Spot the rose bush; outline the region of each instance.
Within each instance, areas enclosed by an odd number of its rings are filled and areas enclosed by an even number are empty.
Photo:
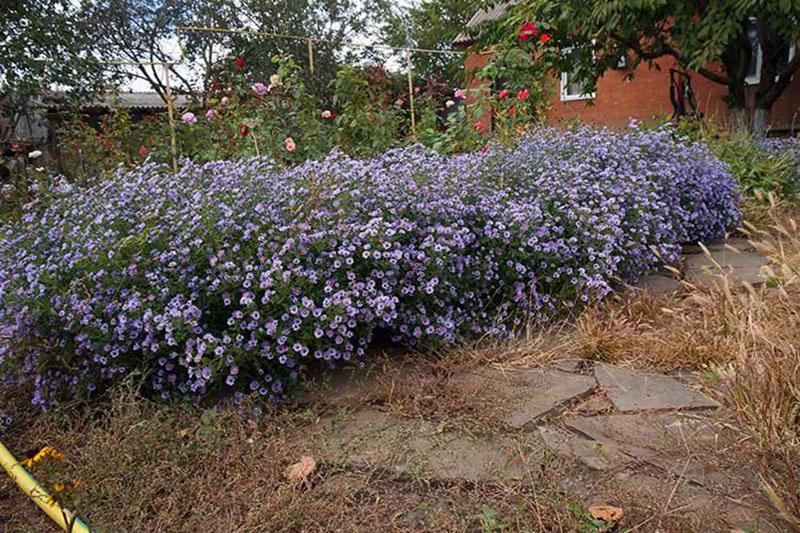
[[[512,148],[497,147],[473,154],[443,156],[417,145],[365,159],[353,159],[339,153],[284,170],[262,159],[197,164],[185,161],[176,175],[162,165],[150,164],[71,191],[55,191],[43,212],[30,205],[20,222],[0,228],[0,329],[9,333],[0,346],[0,372],[5,387],[31,387],[33,404],[45,406],[62,397],[91,396],[133,371],[145,374],[151,392],[166,399],[214,394],[257,394],[276,401],[309,370],[361,358],[378,330],[402,344],[446,344],[483,334],[506,336],[527,323],[545,321],[561,310],[606,296],[618,280],[630,281],[665,260],[675,259],[679,243],[720,236],[739,221],[737,186],[726,169],[703,144],[681,145],[666,131],[611,132],[580,129],[574,132],[537,131]]]

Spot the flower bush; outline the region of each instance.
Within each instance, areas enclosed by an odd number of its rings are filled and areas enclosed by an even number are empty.
[[[668,131],[630,131],[623,134],[585,129],[562,134],[545,128],[526,137],[514,148],[497,147],[473,154],[443,156],[416,145],[363,160],[336,154],[284,170],[258,158],[236,162],[184,163],[176,175],[161,165],[147,164],[92,185],[59,192],[43,211],[29,209],[19,222],[0,229],[0,328],[10,333],[0,348],[0,373],[5,386],[31,387],[33,404],[46,406],[59,398],[93,395],[131,372],[143,372],[152,391],[165,399],[250,392],[277,401],[307,371],[361,358],[377,333],[407,345],[451,344],[461,338],[485,334],[508,336],[523,324],[548,320],[554,313],[605,296],[619,280],[632,280],[664,260],[674,259],[681,242],[720,236],[738,221],[737,188],[727,169],[701,144],[686,146],[675,142]]]

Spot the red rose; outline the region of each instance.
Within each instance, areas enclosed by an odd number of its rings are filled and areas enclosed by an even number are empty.
[[[488,145],[484,145],[480,150],[482,152],[486,153],[489,149]]]
[[[146,157],[147,153],[148,155],[148,150],[146,146],[142,145],[141,145],[138,150],[138,152],[142,157]]]
[[[236,68],[240,70],[244,69],[245,65],[245,60],[243,57],[239,56],[234,61]]]
[[[477,122],[475,126],[476,131],[481,132],[483,132],[485,128],[485,126],[483,122]]]
[[[551,36],[550,35],[546,33],[542,33],[542,34],[539,39],[540,43],[545,44],[551,40]]]
[[[518,92],[516,99],[522,101],[527,99],[530,95],[528,91],[524,89],[523,89]]]
[[[529,41],[539,33],[538,29],[533,22],[526,22],[520,27],[518,36],[520,41],[525,42]]]
[[[249,133],[249,129],[246,123],[242,122],[239,133],[241,137],[246,137]]]
[[[516,109],[513,105],[509,107],[509,115],[510,117],[514,117],[516,112]]]
[[[505,99],[509,98],[509,94],[508,90],[504,89],[499,92],[499,94],[500,98]]]

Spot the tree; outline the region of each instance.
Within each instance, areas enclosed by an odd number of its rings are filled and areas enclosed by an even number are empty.
[[[15,120],[28,109],[33,97],[38,96],[48,87],[60,87],[76,93],[84,93],[103,83],[103,70],[90,53],[91,34],[88,26],[78,17],[79,12],[74,3],[68,0],[4,0],[0,16],[0,95],[4,114],[11,119],[12,125],[5,134],[13,133]]]
[[[178,26],[227,29],[246,29],[267,34],[288,35],[320,39],[313,46],[314,76],[305,70],[305,79],[321,93],[326,91],[340,62],[361,57],[345,47],[346,40],[368,36],[388,8],[387,0],[369,2],[355,0],[86,0],[83,11],[95,29],[97,47],[104,55],[128,61],[161,62],[177,59],[178,51],[175,35]],[[177,91],[188,91],[197,86],[207,90],[220,70],[230,66],[227,62],[234,57],[244,58],[248,72],[267,78],[273,67],[272,57],[290,54],[300,65],[308,65],[308,44],[305,40],[259,36],[243,33],[220,33],[197,31],[182,32],[183,65],[169,67]],[[165,88],[162,72],[164,67],[143,64],[128,70],[133,78],[141,79],[163,96]]]
[[[134,65],[106,65],[106,69],[145,82],[164,99],[166,93],[166,81],[164,77],[164,66],[149,63],[170,63],[178,59],[175,40],[175,28],[191,18],[190,2],[182,0],[86,0],[82,7],[82,16],[91,27],[94,37],[92,47],[96,55],[106,61],[124,61],[138,64]],[[180,69],[175,65],[169,65],[172,86],[180,90],[189,90],[192,84],[185,69]]]
[[[773,104],[787,88],[792,77],[800,68],[800,52],[789,58],[790,45],[800,40],[800,0],[615,0],[611,1],[579,0],[564,0],[557,2],[541,0],[524,0],[511,8],[511,14],[492,30],[506,33],[526,21],[533,21],[552,32],[555,53],[569,45],[577,51],[570,59],[576,61],[576,76],[589,87],[607,70],[614,67],[622,54],[631,54],[634,66],[642,62],[652,63],[661,58],[673,58],[681,68],[694,70],[711,81],[727,87],[726,102],[735,126],[744,127],[751,110],[753,119],[750,125],[755,132],[763,135],[768,124]],[[754,68],[759,62],[754,54],[760,54],[761,69],[756,88],[754,110],[747,109],[746,90]],[[484,35],[484,41],[492,35],[491,31]]]
[[[453,43],[457,36],[466,31],[466,25],[476,10],[475,2],[460,0],[424,0],[420,3],[412,6],[400,13],[391,13],[387,20],[383,31],[388,42],[394,46],[438,50],[453,50]],[[432,54],[418,53],[413,56],[414,70],[424,78],[437,77],[454,85],[459,84],[463,78],[463,58],[456,54]]]
[[[299,64],[304,66],[303,75],[307,84],[319,96],[330,96],[330,86],[340,65],[358,62],[368,56],[369,52],[359,47],[348,47],[347,42],[352,40],[373,41],[377,38],[374,30],[387,15],[389,8],[389,0],[244,0],[242,12],[245,26],[261,32],[285,35],[307,36],[320,40],[313,44],[314,75],[310,74],[308,43],[299,39],[261,38],[243,35],[232,35],[231,42],[234,50],[239,50],[255,71],[270,72],[272,68],[272,57],[280,55],[289,55]]]

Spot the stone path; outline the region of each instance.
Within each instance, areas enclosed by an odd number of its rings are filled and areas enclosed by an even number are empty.
[[[758,492],[756,472],[741,464],[725,464],[730,438],[718,416],[720,405],[687,379],[600,363],[572,359],[547,368],[481,368],[446,377],[439,387],[448,396],[462,394],[459,404],[489,400],[494,418],[483,426],[463,425],[447,417],[396,413],[385,392],[388,386],[394,391],[410,385],[411,373],[403,370],[373,375],[352,373],[340,379],[338,393],[327,398],[334,411],[322,417],[306,451],[331,467],[361,471],[377,471],[399,480],[423,480],[436,483],[515,483],[540,479],[552,458],[574,464],[577,471],[562,480],[566,487],[600,503],[611,503],[616,490],[627,491],[630,487],[659,498],[668,497],[691,511],[725,513],[733,527],[752,528],[757,515],[747,504]],[[356,397],[373,400],[371,404],[353,402]],[[664,487],[674,488],[664,495]]]
[[[700,245],[688,245],[683,247],[683,255],[679,268],[683,280],[694,285],[709,286],[721,283],[724,277],[734,284],[746,283],[758,286],[766,281],[763,268],[770,262],[758,252],[748,240],[739,238],[732,238],[722,242],[704,244],[709,253],[706,253]],[[674,273],[666,271],[646,276],[639,280],[635,287],[655,296],[659,296],[681,292],[684,286]]]

